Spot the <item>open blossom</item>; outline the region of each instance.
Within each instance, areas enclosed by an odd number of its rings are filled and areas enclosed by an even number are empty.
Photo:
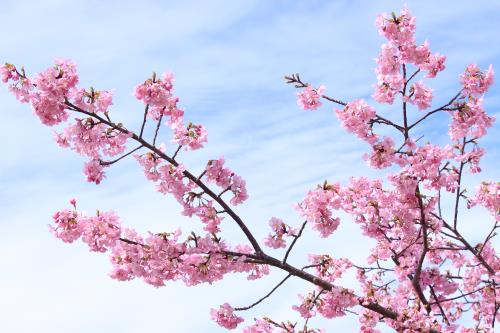
[[[172,142],[193,150],[195,150],[203,147],[203,143],[207,142],[207,132],[205,128],[201,125],[197,125],[190,123],[185,127],[182,123],[178,123],[173,125],[174,132],[174,136]]]
[[[57,238],[70,243],[80,238],[88,245],[91,251],[104,252],[114,246],[121,234],[120,220],[115,213],[111,211],[107,212],[97,212],[96,216],[90,217],[72,210],[65,209],[61,211],[56,212],[53,217],[55,226],[49,226],[50,230]]]
[[[331,209],[338,209],[339,205],[335,196],[335,191],[338,191],[338,185],[328,185],[325,187],[319,187],[315,190],[309,191],[305,199],[300,203],[295,206],[295,207],[303,217],[313,224],[313,228],[319,232],[322,237],[327,237],[336,230],[340,223],[340,219],[332,217]]]
[[[449,112],[452,114],[452,121],[449,126],[449,135],[453,141],[456,141],[467,136],[471,136],[475,138],[483,137],[486,133],[488,128],[492,126],[495,119],[494,117],[487,115],[483,108],[483,99],[479,98],[471,97],[466,103],[460,106],[458,110]]]
[[[383,140],[372,144],[372,154],[366,154],[362,157],[368,162],[370,166],[380,169],[391,166],[396,157],[394,155],[395,149],[393,140],[389,137],[384,137]]]
[[[96,216],[90,217],[82,217],[79,222],[82,233],[82,240],[89,245],[90,251],[104,252],[112,248],[121,235],[121,224],[117,215],[113,211],[105,212],[100,212],[98,211]]]
[[[415,21],[415,17],[411,15],[411,14],[407,8],[401,10],[399,17],[394,13],[390,16],[384,13],[377,16],[376,23],[379,29],[379,33],[389,40],[393,45],[398,46],[402,46],[406,44],[412,44],[414,40]]]
[[[345,316],[345,310],[358,304],[357,300],[352,291],[339,287],[335,287],[330,291],[323,295],[319,298],[318,303],[316,307],[318,312],[325,318],[331,318]]]
[[[443,55],[438,54],[440,53],[430,54],[426,61],[418,65],[422,70],[426,70],[427,72],[426,77],[428,78],[432,78],[436,77],[437,73],[444,70],[445,69],[445,65],[444,64],[447,58]]]
[[[487,182],[483,182],[477,187],[475,196],[470,199],[468,203],[472,206],[478,204],[484,207],[489,211],[490,211],[495,218],[496,221],[500,221],[500,182]]]
[[[365,102],[363,99],[348,103],[343,109],[338,109],[335,111],[337,116],[346,130],[355,134],[360,138],[371,143],[375,141],[377,137],[372,133],[369,121],[375,118],[376,114],[376,110]]]
[[[333,282],[337,279],[341,277],[346,270],[352,267],[352,263],[346,258],[342,258],[336,259],[327,254],[323,255],[318,255],[310,254],[309,259],[310,263],[315,266],[315,271],[318,276],[330,282]]]
[[[421,81],[412,85],[409,90],[410,96],[407,101],[412,104],[416,105],[419,110],[423,110],[429,107],[432,101],[433,96],[432,89],[425,87]]]
[[[172,74],[168,73],[164,73],[162,78],[157,78],[155,72],[152,77],[148,79],[143,83],[136,86],[134,94],[136,98],[153,107],[158,107],[162,108],[169,104],[169,100],[172,96],[173,80]]]
[[[43,124],[51,126],[67,120],[68,116],[64,104],[65,98],[69,96],[72,89],[74,89],[79,80],[76,71],[76,64],[68,60],[56,60],[55,66],[43,72],[36,75],[33,80],[33,84],[36,86],[36,90],[29,96],[36,115],[39,117]]]
[[[479,164],[481,157],[485,154],[485,150],[482,148],[477,147],[479,146],[474,146],[472,150],[468,152],[465,152],[456,156],[455,159],[461,162],[469,164],[470,169],[471,173],[476,173],[481,172],[481,167],[480,169]]]
[[[88,183],[89,182],[93,182],[97,184],[98,184],[102,181],[105,176],[105,174],[103,170],[104,168],[101,164],[99,160],[95,159],[91,159],[86,163],[85,162],[84,167],[83,171],[87,178]]]
[[[491,64],[486,72],[487,73],[482,72],[476,64],[472,64],[467,67],[465,71],[460,77],[460,82],[462,83],[464,90],[463,95],[480,95],[485,93],[493,83],[493,78],[494,72]]]
[[[295,305],[292,306],[292,309],[299,312],[301,316],[302,317],[307,319],[308,318],[314,317],[316,315],[316,311],[314,310],[316,303],[316,297],[315,293],[309,293],[309,294],[305,296],[301,295],[298,295],[301,300],[300,304],[299,306]]]
[[[10,80],[17,81],[19,80],[19,75],[18,75],[16,67],[14,65],[7,63],[4,64],[6,65],[0,66],[0,73],[2,81],[2,82],[6,83]]]
[[[224,303],[219,309],[211,309],[211,315],[212,319],[218,323],[219,325],[228,329],[232,329],[236,328],[239,323],[243,322],[243,318],[239,317],[234,314],[234,310],[228,303]]]
[[[321,86],[316,89],[309,85],[302,91],[297,93],[298,98],[297,103],[302,109],[307,110],[312,110],[316,109],[322,105],[321,101],[321,97],[325,89],[325,86]]]
[[[82,232],[79,226],[78,222],[79,216],[76,211],[66,209],[61,211],[54,213],[53,218],[55,226],[49,226],[49,229],[53,235],[65,242],[70,243],[80,238]]]
[[[259,319],[256,319],[254,324],[243,329],[243,333],[272,333],[275,331],[274,330],[270,323],[267,321]]]
[[[296,231],[289,226],[284,223],[281,219],[274,217],[270,219],[269,224],[271,228],[272,232],[265,238],[264,243],[268,246],[275,249],[282,248],[286,247],[286,243],[283,238],[286,236],[292,237],[296,235]]]
[[[204,230],[211,233],[215,233],[220,231],[219,227],[218,227],[223,218],[218,215],[217,210],[213,206],[213,201],[209,201],[208,203],[200,206],[197,215],[200,219],[205,225]]]
[[[246,181],[241,177],[237,175],[229,169],[224,167],[224,158],[222,157],[217,160],[210,160],[207,164],[206,170],[206,174],[207,180],[211,182],[215,182],[218,186],[233,193],[233,197],[230,199],[230,203],[234,205],[238,205],[245,201],[248,197],[246,186]]]
[[[390,44],[383,44],[381,48],[381,52],[380,56],[376,59],[377,67],[376,72],[383,75],[391,75],[400,73],[401,64],[401,60],[395,47]]]
[[[100,112],[102,113],[107,112],[108,108],[112,105],[113,97],[111,91],[95,91],[92,87],[89,93],[84,89],[75,89],[71,94],[72,103],[76,106],[80,108],[89,112],[95,113]]]
[[[397,93],[402,90],[404,83],[404,78],[400,73],[392,75],[386,75],[378,74],[377,77],[378,82],[375,86],[375,91],[372,96],[377,102],[381,103],[392,104],[394,100]]]

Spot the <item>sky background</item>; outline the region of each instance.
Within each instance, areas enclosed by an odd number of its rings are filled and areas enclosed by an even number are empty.
[[[202,151],[180,154],[180,159],[195,171],[201,171],[207,160],[225,155],[228,166],[246,179],[251,200],[236,209],[261,240],[267,232],[267,222],[272,215],[283,218],[288,224],[299,225],[300,219],[291,206],[303,198],[308,191],[326,179],[345,183],[350,176],[381,176],[366,166],[360,156],[368,150],[365,144],[343,131],[333,113],[334,105],[326,105],[316,112],[304,112],[297,107],[294,88],[283,83],[283,75],[298,72],[307,83],[327,85],[327,95],[348,101],[360,98],[370,99],[375,79],[374,60],[383,41],[373,24],[377,13],[401,10],[403,1],[140,1],[61,1],[0,1],[0,61],[23,65],[30,75],[51,66],[55,58],[71,58],[78,64],[81,86],[114,90],[113,119],[122,121],[130,128],[139,128],[143,108],[132,96],[133,87],[150,76],[152,72],[172,71],[176,75],[175,89],[188,120],[206,125],[210,141]],[[68,199],[77,197],[79,208],[88,211],[115,209],[122,218],[124,225],[145,232],[196,228],[196,222],[180,216],[180,208],[173,199],[156,193],[134,161],[128,160],[111,168],[101,186],[86,183],[81,171],[83,160],[72,152],[60,149],[52,140],[52,128],[43,127],[27,105],[18,103],[3,84],[0,88],[0,136],[3,151],[0,160],[0,325],[2,332],[131,332],[146,331],[183,333],[206,332],[225,332],[209,319],[209,308],[228,302],[235,306],[250,304],[284,276],[278,271],[259,281],[248,283],[243,275],[228,276],[223,282],[189,288],[175,282],[157,290],[139,280],[121,284],[107,277],[110,267],[107,256],[89,252],[83,244],[64,245],[47,231],[53,211],[68,207]],[[485,68],[492,63],[500,72],[500,2],[487,1],[405,1],[417,19],[417,42],[429,41],[432,51],[447,55],[446,70],[428,84],[435,89],[435,106],[448,100],[459,90],[458,76],[470,62]],[[335,256],[350,256],[362,263],[372,243],[361,237],[358,228],[346,217],[338,231],[329,239],[320,241],[310,229],[298,244],[292,263],[303,264],[307,253],[327,251]],[[297,293],[312,289],[299,281],[291,281],[266,303],[245,314],[248,325],[254,317],[267,315],[277,320],[298,318],[290,309],[297,301]],[[481,164],[485,173],[466,179],[472,188],[481,179],[498,180],[499,150],[498,145],[499,125],[494,126],[482,145],[490,151]],[[479,240],[492,219],[479,208],[464,215],[463,224],[473,242]],[[422,131],[426,139],[446,144],[447,116],[433,118]],[[329,332],[352,331],[353,316],[331,321],[311,321]],[[496,84],[486,96],[485,104],[489,113],[499,117],[500,85]],[[225,227],[228,239],[243,240],[226,219]],[[399,119],[398,106],[380,108],[386,115]],[[169,131],[163,132],[162,141],[169,141]]]

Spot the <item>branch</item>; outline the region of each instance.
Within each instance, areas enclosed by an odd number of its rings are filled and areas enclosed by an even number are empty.
[[[295,89],[296,88],[305,88],[310,85],[309,84],[304,82],[300,79],[300,75],[297,73],[289,76],[287,75],[284,76],[285,82],[288,84],[294,84]],[[330,97],[325,95],[321,95],[322,98],[334,103],[344,106],[348,105],[347,104],[347,103]]]
[[[288,274],[285,278],[280,281],[270,292],[255,302],[248,306],[244,307],[234,308],[235,311],[242,311],[250,309],[259,304],[266,299],[272,295],[280,286],[284,284],[285,281],[289,279],[292,275],[290,274]]]
[[[158,120],[154,136],[153,141],[153,145],[157,144],[156,143],[157,136],[159,132],[159,130],[163,116],[163,112],[160,116],[159,120]]]
[[[209,196],[223,208],[233,220],[234,220],[250,242],[256,253],[262,254],[263,252],[259,244],[251,232],[243,221],[229,206],[224,200],[219,197],[199,179],[187,170],[183,171],[184,176],[192,181],[202,189]],[[165,160],[172,165],[176,167],[179,165],[175,160],[170,157],[153,145],[146,141],[141,137],[123,127],[109,121],[101,117],[100,115],[86,111],[74,105],[66,99],[65,105],[78,112],[88,115],[121,132],[132,135],[131,138],[141,144],[146,148]]]
[[[462,88],[448,103],[431,111],[426,114],[414,123],[408,127],[409,130],[416,126],[417,125],[431,115],[435,113],[443,110],[455,102],[455,101],[461,94],[463,90]]]
[[[100,164],[104,166],[112,165],[113,164],[119,161],[133,153],[138,150],[142,148],[144,146],[140,145],[129,152],[114,160],[108,161],[100,161]]]
[[[147,104],[144,111],[143,121],[142,123],[140,132],[139,137],[142,138],[146,122],[147,122],[147,116],[149,108],[149,104]]]
[[[307,223],[307,219],[306,221],[304,221],[298,233],[294,238],[287,251],[286,252],[282,262],[285,263],[286,263],[288,257],[293,247],[300,236],[301,236],[304,229]]]

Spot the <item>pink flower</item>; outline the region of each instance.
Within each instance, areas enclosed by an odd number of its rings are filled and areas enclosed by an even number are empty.
[[[462,95],[480,95],[485,93],[493,83],[493,78],[494,72],[491,64],[485,74],[479,69],[477,65],[472,64],[467,67],[465,71],[460,77],[460,82],[462,83],[464,91]]]
[[[105,176],[105,174],[103,170],[104,169],[99,160],[95,159],[92,159],[85,163],[83,172],[87,177],[87,181],[89,182],[93,182],[97,184],[99,184]]]
[[[91,251],[100,252],[104,252],[113,247],[120,237],[121,233],[121,224],[117,215],[113,211],[105,212],[98,212],[96,217],[83,217],[79,220],[82,233],[82,240],[87,243]]]
[[[0,69],[0,73],[2,81],[2,82],[6,83],[10,80],[17,81],[19,80],[19,75],[17,74],[17,70],[15,66],[11,64],[7,63],[4,64],[6,65],[1,66]]]
[[[419,110],[423,110],[429,107],[432,101],[433,95],[432,90],[424,86],[422,81],[419,81],[411,86],[409,92],[410,94],[408,100],[406,101],[417,106]]]
[[[361,139],[370,142],[374,142],[377,136],[373,134],[369,121],[375,118],[376,112],[374,108],[370,106],[362,99],[347,104],[344,109],[339,109],[335,111],[337,116],[346,130],[355,134]]]
[[[397,93],[402,90],[404,82],[404,77],[398,73],[393,75],[386,75],[380,74],[377,76],[378,82],[375,86],[375,91],[372,96],[377,102],[381,103],[392,104],[394,100]]]
[[[491,212],[494,217],[496,221],[500,221],[500,182],[488,182],[484,181],[477,188],[476,193],[474,197],[470,199],[470,205],[473,206],[479,204],[486,208],[487,210]]]
[[[375,168],[380,169],[391,166],[395,159],[394,153],[395,149],[393,140],[389,137],[384,137],[382,141],[378,142],[372,144],[372,153],[369,155],[367,154],[362,157],[367,161],[369,165]]]
[[[211,309],[211,318],[221,326],[228,329],[235,329],[239,323],[243,322],[243,318],[237,316],[233,313],[234,309],[227,303],[223,303],[218,310],[214,309]]]
[[[288,236],[292,237],[296,235],[296,231],[289,226],[284,223],[280,218],[272,217],[269,222],[272,232],[265,238],[264,243],[268,246],[275,249],[282,248],[286,248],[286,243],[283,237]]]
[[[233,194],[233,198],[230,199],[230,203],[233,205],[237,205],[243,202],[248,199],[245,180],[233,172],[229,169],[224,167],[224,158],[222,157],[217,160],[211,160],[207,163],[206,170],[206,176],[208,181],[214,182],[219,186],[225,191],[230,190]]]
[[[381,48],[381,52],[380,57],[376,58],[376,62],[378,66],[376,72],[383,75],[390,75],[399,74],[402,62],[398,54],[397,49],[393,45],[389,44],[383,44]]]
[[[456,141],[467,136],[472,136],[472,138],[478,138],[484,136],[486,133],[488,128],[492,126],[495,118],[486,114],[482,106],[483,100],[482,98],[473,98],[475,97],[469,99],[466,103],[460,106],[458,110],[449,112],[452,114],[452,121],[450,124],[448,133],[452,140]]]
[[[411,15],[408,9],[404,7],[401,11],[400,17],[394,13],[389,17],[384,13],[378,16],[377,15],[376,24],[379,29],[379,33],[389,40],[394,46],[401,46],[407,44],[412,44],[414,40],[415,21],[415,17]]]
[[[254,324],[243,329],[243,333],[272,333],[274,332],[273,328],[270,324],[270,323],[264,320],[256,319]]]
[[[339,207],[335,197],[338,190],[338,185],[326,185],[326,187],[319,187],[315,190],[309,191],[305,199],[300,203],[295,206],[295,207],[303,217],[313,224],[313,228],[319,232],[322,237],[327,237],[336,230],[340,222],[340,218],[333,218],[332,215],[331,209],[338,209]]]
[[[79,220],[79,216],[77,212],[66,209],[61,211],[56,212],[53,216],[55,227],[49,225],[49,229],[52,234],[64,242],[71,243],[81,237],[82,232],[78,220]]]
[[[307,110],[314,110],[321,106],[322,104],[320,100],[325,89],[325,86],[321,86],[316,89],[309,85],[302,91],[297,93],[298,98],[297,103],[302,109]]]
[[[426,70],[428,72],[426,75],[427,78],[432,78],[436,77],[437,73],[444,70],[445,68],[444,61],[445,63],[446,58],[445,56],[438,54],[440,53],[434,53],[436,54],[429,55],[428,59],[424,62],[419,65],[419,66],[422,70]]]
[[[177,144],[184,146],[188,149],[195,150],[203,147],[203,143],[207,141],[207,132],[202,125],[196,125],[190,122],[185,128],[182,123],[178,123],[173,125],[174,133],[174,137],[171,142]]]

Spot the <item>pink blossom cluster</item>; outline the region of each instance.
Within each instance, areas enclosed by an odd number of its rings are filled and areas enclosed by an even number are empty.
[[[486,208],[494,217],[496,221],[500,221],[500,182],[487,181],[483,181],[480,185],[477,186],[476,193],[469,201],[469,205],[473,206],[478,204]]]
[[[470,95],[481,95],[485,93],[493,83],[493,78],[494,72],[491,64],[488,69],[484,74],[479,68],[476,64],[472,64],[467,67],[465,71],[460,77],[460,81],[463,86],[463,93],[465,96]]]
[[[395,153],[395,149],[394,142],[390,137],[384,137],[381,141],[377,141],[371,145],[372,150],[371,154],[365,154],[363,157],[368,163],[371,167],[375,168],[380,169],[391,166],[393,163],[398,161],[398,157]]]
[[[495,119],[495,117],[487,115],[483,108],[483,98],[470,97],[468,101],[459,105],[458,110],[450,112],[452,116],[452,120],[449,126],[449,130],[448,132],[450,137],[453,141],[457,141],[468,136],[475,138],[479,138],[483,136],[487,133],[487,129],[492,126]]]
[[[109,108],[113,103],[113,97],[111,91],[95,91],[92,87],[89,92],[82,88],[76,89],[71,92],[71,99],[73,102],[73,104],[82,109],[92,113],[103,113],[107,112]]]
[[[386,14],[382,14],[377,17],[376,23],[380,33],[389,41],[382,45],[382,49],[380,55],[376,60],[377,66],[376,71],[378,80],[373,97],[377,102],[391,104],[394,102],[396,95],[400,93],[403,95],[408,73],[402,71],[403,66],[413,65],[419,70],[427,71],[426,77],[431,78],[435,77],[439,72],[445,69],[444,65],[445,57],[437,53],[433,54],[429,51],[429,46],[427,41],[420,45],[416,44],[414,35],[415,25],[415,17],[411,15],[407,8],[404,8],[398,17],[394,12],[389,16]],[[405,96],[404,101],[409,102],[415,105],[421,110],[428,108],[431,104],[433,95],[430,89],[424,86],[422,82],[410,86],[410,96]]]
[[[110,259],[113,267],[110,277],[122,281],[130,280],[137,277],[154,286],[163,286],[165,281],[172,280],[181,280],[188,285],[193,285],[201,283],[210,283],[222,279],[223,275],[232,272],[245,272],[249,273],[248,279],[258,279],[269,272],[265,265],[257,265],[245,262],[245,255],[250,250],[243,246],[236,246],[234,250],[241,255],[225,254],[230,248],[220,239],[208,234],[203,237],[192,234],[184,241],[178,241],[181,234],[180,230],[170,233],[150,234],[144,238],[132,229],[122,229],[120,220],[114,212],[102,212],[98,211],[96,216],[88,216],[75,210],[65,209],[54,214],[54,225],[48,226],[53,234],[65,242],[70,243],[81,238],[89,247],[91,251],[102,252],[111,251]]]
[[[345,310],[354,306],[358,305],[358,300],[354,295],[352,290],[345,289],[340,287],[335,287],[328,291],[320,290],[318,293],[314,292],[310,293],[306,296],[299,295],[301,302],[299,306],[295,305],[291,308],[299,312],[302,317],[307,319],[315,316],[318,312],[324,317],[330,319],[336,317],[345,316]]]
[[[174,136],[171,142],[185,147],[188,149],[195,150],[203,147],[203,142],[207,142],[207,132],[202,125],[196,125],[190,122],[186,127],[181,123],[173,123]]]
[[[243,322],[243,318],[239,317],[234,314],[234,310],[228,303],[224,303],[219,309],[212,309],[211,312],[212,319],[218,323],[219,325],[228,329],[235,329],[239,323]]]
[[[117,215],[113,211],[105,212],[98,211],[96,216],[88,217],[84,214],[66,209],[55,213],[53,217],[54,222],[54,226],[49,226],[50,231],[58,238],[66,242],[70,243],[80,238],[88,245],[91,251],[100,252],[104,252],[114,247],[121,234],[121,223]]]
[[[409,96],[404,100],[410,103],[417,106],[419,110],[424,110],[429,107],[431,103],[433,98],[432,89],[426,88],[421,80],[411,86],[409,92]]]
[[[38,74],[31,80],[24,74],[24,69],[20,73],[12,64],[7,64],[1,67],[2,79],[6,82],[13,81],[9,88],[21,102],[31,102],[35,113],[44,125],[51,126],[56,125],[68,120],[69,116],[67,110],[77,108],[90,115],[94,113],[107,113],[109,107],[112,103],[112,94],[108,91],[96,91],[92,88],[88,91],[77,87],[79,80],[75,63],[68,60],[56,60],[54,66]],[[75,118],[74,123],[69,125],[61,132],[56,132],[53,137],[60,146],[69,148],[90,159],[85,163],[83,171],[89,181],[99,184],[104,177],[104,165],[100,162],[103,155],[112,156],[122,153],[126,147],[126,143],[132,134],[126,130],[121,128],[111,128],[89,116],[89,118]]]
[[[283,237],[293,237],[297,235],[297,231],[293,228],[286,224],[280,218],[272,217],[269,222],[269,226],[271,227],[271,233],[265,238],[264,243],[268,246],[275,249],[282,248],[286,248],[286,243]]]
[[[233,197],[229,200],[232,205],[237,205],[243,203],[248,197],[245,180],[243,178],[224,166],[224,157],[220,157],[219,159],[215,160],[211,160],[207,163],[205,175],[208,181],[214,183],[225,191],[230,191],[233,193]]]
[[[164,115],[169,117],[167,124],[169,124],[173,131],[172,143],[185,147],[185,149],[195,150],[203,147],[203,143],[207,142],[207,132],[203,125],[196,125],[190,122],[186,126],[184,123],[184,111],[178,107],[179,98],[173,94],[173,75],[170,73],[164,73],[161,79],[156,77],[154,72],[153,76],[137,86],[135,90],[135,97],[146,105],[147,109],[147,115],[154,120],[161,121]]]
[[[316,274],[323,279],[330,282],[333,282],[341,277],[348,269],[352,267],[352,264],[348,258],[342,258],[336,259],[327,254],[321,255],[309,254],[309,261],[314,267]]]
[[[316,89],[309,85],[307,85],[302,91],[297,93],[298,98],[297,103],[302,109],[307,110],[314,110],[322,105],[321,100],[323,94],[326,88],[325,86],[320,86]]]
[[[309,191],[306,197],[302,202],[297,204],[295,207],[298,211],[300,215],[313,224],[313,229],[317,230],[320,233],[321,237],[327,237],[333,233],[336,230],[340,223],[340,219],[332,217],[331,209],[339,209],[340,207],[337,194],[339,188],[339,184],[333,185],[326,184],[321,187],[319,186],[314,190]]]
[[[370,120],[374,119],[376,115],[376,110],[370,106],[362,99],[349,103],[342,109],[337,109],[335,112],[343,127],[349,132],[353,133],[361,139],[371,143],[376,142],[377,136],[372,132],[372,128],[370,124]]]

